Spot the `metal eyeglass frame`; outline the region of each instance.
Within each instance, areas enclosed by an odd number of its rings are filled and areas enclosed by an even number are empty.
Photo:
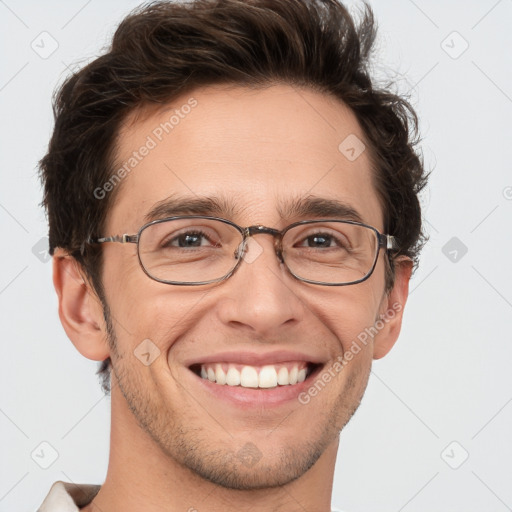
[[[140,265],[146,275],[153,280],[166,284],[190,286],[210,284],[227,280],[240,266],[248,238],[257,234],[271,234],[275,239],[275,250],[280,261],[291,275],[300,281],[323,286],[345,286],[359,283],[368,279],[372,274],[376,266],[380,249],[384,249],[388,252],[398,250],[397,240],[393,235],[383,234],[373,227],[363,223],[348,220],[330,219],[306,220],[293,223],[281,230],[259,225],[255,225],[247,227],[242,227],[231,221],[220,217],[196,215],[187,215],[168,217],[152,221],[143,225],[136,234],[132,235],[125,234],[106,237],[93,238],[88,241],[89,244],[114,242],[119,243],[137,243],[137,254]],[[168,281],[154,277],[148,272],[141,260],[139,248],[139,241],[143,231],[152,225],[180,219],[206,219],[220,221],[237,229],[242,236],[242,241],[234,255],[237,261],[232,270],[222,277],[212,280],[197,282],[188,282]],[[373,231],[377,237],[378,242],[372,267],[364,277],[358,280],[345,283],[328,283],[310,280],[300,277],[293,273],[284,260],[282,252],[282,240],[286,232],[297,225],[323,223],[325,222],[335,222],[360,226],[367,228]]]

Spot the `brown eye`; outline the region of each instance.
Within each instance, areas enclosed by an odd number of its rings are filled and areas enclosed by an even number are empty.
[[[162,244],[162,247],[178,247],[182,248],[193,247],[198,247],[210,245],[218,247],[219,244],[212,242],[206,233],[199,231],[189,231],[178,235],[168,239],[165,243]]]

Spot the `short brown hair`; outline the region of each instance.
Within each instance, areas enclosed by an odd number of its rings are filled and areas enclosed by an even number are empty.
[[[369,60],[376,32],[372,11],[366,4],[357,25],[344,5],[335,0],[197,0],[186,3],[157,2],[138,8],[122,21],[107,52],[66,79],[54,98],[55,126],[47,153],[39,164],[44,187],[44,203],[49,219],[50,254],[58,247],[65,249],[79,262],[105,306],[101,275],[101,250],[87,242],[90,238],[103,235],[102,229],[119,187],[100,200],[93,192],[112,177],[114,170],[117,136],[122,122],[136,109],[151,105],[164,104],[198,87],[224,83],[262,88],[279,82],[304,87],[337,97],[352,110],[365,133],[374,169],[374,182],[384,213],[384,230],[398,239],[400,248],[394,256],[407,255],[417,267],[419,253],[426,239],[423,232],[418,194],[428,181],[422,161],[415,149],[418,139],[416,114],[406,99],[390,91],[374,87],[369,71]],[[386,274],[386,290],[392,289],[394,280],[393,258],[389,259]],[[100,366],[104,389],[108,390],[110,358]]]

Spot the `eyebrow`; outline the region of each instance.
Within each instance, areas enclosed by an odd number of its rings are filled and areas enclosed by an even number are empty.
[[[321,197],[310,195],[309,196],[286,200],[278,206],[277,210],[281,218],[307,217],[310,218],[328,218],[353,221],[363,223],[362,215],[351,205],[341,200]]]
[[[226,197],[218,196],[181,196],[173,195],[155,204],[145,216],[143,221],[148,222],[174,216],[185,215],[198,215],[211,216],[232,219],[240,215],[245,209],[236,205]],[[340,200],[309,195],[310,196],[283,200],[277,207],[277,212],[281,219],[302,218],[309,218],[313,219],[326,218],[364,222],[360,213],[349,204]]]
[[[240,209],[237,208],[223,197],[179,196],[173,195],[165,199],[156,203],[144,217],[145,222],[149,222],[163,218],[181,215],[198,215],[224,217],[231,218],[240,213]]]

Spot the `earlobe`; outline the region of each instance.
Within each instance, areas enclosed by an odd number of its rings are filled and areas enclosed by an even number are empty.
[[[380,329],[374,340],[373,355],[373,359],[379,359],[385,356],[391,349],[397,340],[400,333],[404,308],[408,297],[409,289],[409,283],[412,273],[413,263],[410,258],[404,256],[399,258],[395,262],[395,281],[392,289],[383,299],[380,310],[380,317],[378,321]]]
[[[59,317],[66,333],[77,349],[84,357],[98,361],[106,359],[110,354],[105,330],[102,305],[97,295],[83,275],[77,261],[61,249],[56,249],[53,258],[53,283],[58,296],[59,304]]]

